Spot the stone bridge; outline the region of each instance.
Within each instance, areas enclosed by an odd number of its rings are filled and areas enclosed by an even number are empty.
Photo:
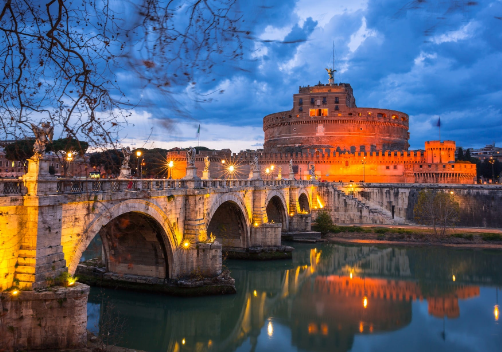
[[[108,271],[119,274],[146,276],[162,279],[177,279],[197,273],[207,276],[220,274],[222,266],[222,249],[280,246],[282,231],[310,231],[311,207],[317,196],[317,182],[292,180],[201,180],[196,178],[179,180],[160,179],[156,180],[120,179],[99,180],[85,179],[58,179],[48,174],[48,162],[30,160],[28,174],[21,180],[0,180],[0,285],[0,291],[16,285],[21,288],[40,288],[62,272],[74,273],[83,253],[98,233],[103,241],[103,256]]]

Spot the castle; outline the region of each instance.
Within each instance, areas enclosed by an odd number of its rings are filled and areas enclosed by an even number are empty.
[[[201,178],[204,166],[203,157],[208,156],[211,162],[210,174],[212,178],[228,177],[243,178],[251,177],[249,167],[251,161],[258,156],[263,178],[286,178],[293,174],[295,178],[308,179],[313,172],[318,179],[327,181],[391,183],[445,183],[468,184],[476,183],[476,165],[466,162],[455,162],[455,154],[456,146],[454,141],[429,141],[425,143],[425,150],[409,151],[409,115],[395,110],[357,107],[351,84],[343,83],[335,84],[331,73],[328,85],[319,83],[315,86],[299,87],[299,93],[293,95],[293,108],[288,111],[278,112],[265,116],[263,120],[264,140],[264,149],[256,151],[242,151],[238,154],[224,153],[220,151],[202,151],[197,155],[196,162]],[[239,172],[231,175],[225,175],[228,163],[235,164]],[[183,163],[184,157],[183,153],[172,153],[167,157]],[[290,159],[294,167],[290,171]]]

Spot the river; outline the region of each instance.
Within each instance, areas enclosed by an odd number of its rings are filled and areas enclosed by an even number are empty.
[[[437,247],[400,247],[332,244],[310,245],[294,243],[295,250],[292,260],[262,262],[230,260],[223,262],[235,279],[238,293],[234,295],[193,298],[179,298],[153,294],[96,288],[92,287],[88,305],[88,329],[96,333],[100,330],[107,338],[107,342],[126,347],[148,351],[425,351],[500,351],[502,347],[502,328],[498,318],[498,296],[502,287],[502,251],[474,250]]]

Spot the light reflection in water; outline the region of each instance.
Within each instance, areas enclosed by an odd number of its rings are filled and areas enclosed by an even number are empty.
[[[107,315],[118,315],[125,321],[125,332],[120,333],[127,338],[120,344],[133,348],[151,351],[218,351],[267,350],[267,343],[281,342],[281,350],[330,351],[345,351],[354,350],[373,333],[396,335],[407,333],[428,339],[432,347],[439,335],[430,331],[430,324],[437,322],[442,330],[443,319],[455,319],[456,324],[446,324],[446,329],[458,329],[463,324],[471,324],[478,318],[473,312],[493,312],[492,318],[476,321],[477,329],[457,332],[488,344],[502,343],[500,326],[480,328],[489,321],[498,320],[498,304],[495,300],[495,286],[502,284],[502,274],[494,269],[502,257],[497,253],[421,248],[403,249],[329,245],[313,248],[303,245],[295,249],[293,261],[258,263],[232,261],[226,262],[237,282],[238,293],[232,296],[183,299],[129,292],[105,290],[109,298],[97,299],[98,289],[92,289],[89,305],[101,307],[98,311],[93,309],[94,322],[104,322]],[[433,321],[422,326],[416,319],[415,307],[425,305],[425,314],[434,317]],[[483,289],[493,298],[488,302],[483,301],[479,285],[488,283]],[[460,283],[452,280],[452,268],[458,268],[456,275],[462,278]],[[487,307],[484,309],[463,309],[464,304]],[[429,348],[430,352],[443,350],[439,346]],[[448,336],[441,347],[449,346]],[[287,338],[283,331],[290,331]]]

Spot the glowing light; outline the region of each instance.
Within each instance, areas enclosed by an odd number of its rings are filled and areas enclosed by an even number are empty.
[[[75,284],[76,280],[73,278],[69,278],[68,281],[68,285],[71,286]]]
[[[14,296],[18,294],[20,292],[17,290],[13,290],[12,292],[12,296],[13,294]]]
[[[267,174],[270,173],[270,169],[268,168],[265,170]]]
[[[270,337],[272,337],[273,333],[273,326],[271,321],[269,321],[267,329],[268,335]]]
[[[182,344],[183,346],[186,342],[184,337],[182,340]]]
[[[326,335],[328,335],[328,330],[329,332],[327,324],[323,324],[325,323],[321,324],[321,331],[322,335],[328,336]]]
[[[224,164],[227,162],[225,160],[221,160],[221,163]]]
[[[213,343],[211,339],[208,341],[208,347],[211,348],[212,347],[212,343]]]
[[[253,294],[256,298],[257,294],[257,291],[255,290],[254,289]]]
[[[272,164],[270,168],[273,172],[275,166],[273,165]]]
[[[321,210],[324,206],[322,202],[321,201],[319,196],[315,197],[317,198],[317,202],[320,209],[321,207]]]
[[[350,274],[350,279],[354,278],[353,277],[352,271]]]
[[[137,157],[140,157],[142,154],[142,152],[138,150],[136,153]]]
[[[456,278],[454,274],[452,277],[452,281],[455,282],[456,280]]]
[[[360,322],[359,327],[359,332],[362,333],[364,331],[364,327],[363,322]]]
[[[368,304],[368,300],[367,297],[364,297],[363,302],[363,307],[366,308],[367,308]]]
[[[182,243],[184,249],[189,249],[190,245],[190,242],[187,240],[186,239],[183,243],[183,245]]]
[[[71,161],[73,158],[73,156],[71,152],[68,152],[67,155],[67,161]]]
[[[318,329],[317,324],[313,323],[309,323],[308,328],[308,333],[311,334],[316,334],[318,333]]]
[[[255,221],[254,226],[257,227],[258,225],[257,221],[256,223]]]
[[[494,316],[496,321],[498,321],[499,315],[499,310],[498,305],[495,305],[494,310]]]
[[[453,195],[455,193],[452,191],[450,191],[450,194]]]
[[[294,213],[290,213],[290,216],[294,216]]]
[[[230,173],[233,173],[235,169],[233,165],[230,165],[228,169]]]
[[[168,167],[171,168],[172,168],[174,164],[172,160],[168,162]]]

